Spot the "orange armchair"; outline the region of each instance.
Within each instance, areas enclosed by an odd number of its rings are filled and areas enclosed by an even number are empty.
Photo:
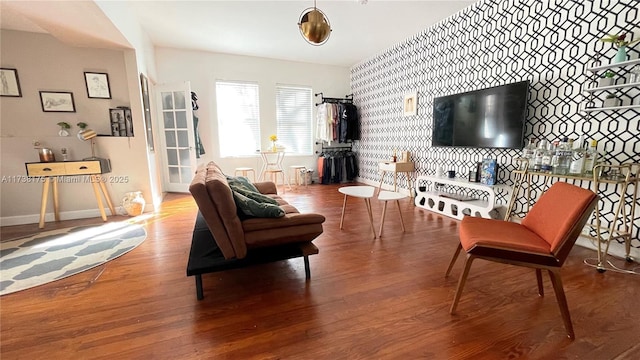
[[[599,197],[592,191],[563,182],[556,182],[539,199],[520,224],[511,222],[466,216],[461,222],[459,230],[460,243],[452,259],[445,276],[449,275],[462,248],[467,254],[463,271],[460,277],[450,312],[454,314],[473,260],[477,258],[536,269],[539,296],[543,296],[542,270],[547,270],[551,279],[564,324],[569,338],[574,339],[574,332],[560,275],[560,269],[597,203]]]

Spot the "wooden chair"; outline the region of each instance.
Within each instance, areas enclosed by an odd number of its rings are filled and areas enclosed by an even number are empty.
[[[454,314],[473,260],[477,258],[514,265],[535,268],[539,295],[543,297],[542,270],[548,271],[564,323],[569,338],[574,339],[574,332],[560,275],[560,269],[590,216],[598,201],[598,196],[592,191],[563,182],[556,182],[540,198],[520,224],[511,222],[466,216],[462,221],[459,230],[460,243],[444,276],[448,276],[461,250],[464,249],[467,253],[463,271],[460,277],[450,312]]]

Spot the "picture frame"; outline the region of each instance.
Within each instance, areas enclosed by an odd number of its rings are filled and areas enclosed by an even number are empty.
[[[46,91],[39,91],[41,100],[42,112],[76,112],[74,100],[72,92]]]
[[[415,91],[414,93],[410,93],[405,95],[403,105],[403,110],[404,116],[412,116],[417,114],[417,94]]]
[[[20,85],[18,76],[17,69],[9,68],[0,68],[0,96],[7,97],[22,97]]]
[[[108,77],[108,73],[88,72],[84,72],[85,82],[88,98],[111,99],[110,86]]]

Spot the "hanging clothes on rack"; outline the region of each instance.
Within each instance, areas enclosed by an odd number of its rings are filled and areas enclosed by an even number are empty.
[[[205,155],[205,150],[200,137],[198,124],[199,122],[196,112],[199,108],[197,102],[198,98],[195,92],[191,91],[191,99],[193,115],[194,139],[195,148],[196,154],[196,158],[200,158],[200,155]]]
[[[339,143],[346,143],[351,141],[360,139],[359,130],[359,120],[356,106],[352,102],[352,95],[348,95],[344,98],[326,98],[319,92],[316,96],[321,96],[321,102],[315,105],[318,106],[316,122],[316,132],[318,140],[326,142],[330,144],[335,141]]]

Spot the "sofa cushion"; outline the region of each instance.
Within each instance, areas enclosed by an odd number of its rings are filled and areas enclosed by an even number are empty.
[[[239,185],[237,184],[243,185],[241,186],[248,189],[251,191],[259,193],[260,191],[251,183],[247,177],[237,176],[238,177],[232,176],[228,176],[227,174],[227,180],[232,189],[234,185]]]

